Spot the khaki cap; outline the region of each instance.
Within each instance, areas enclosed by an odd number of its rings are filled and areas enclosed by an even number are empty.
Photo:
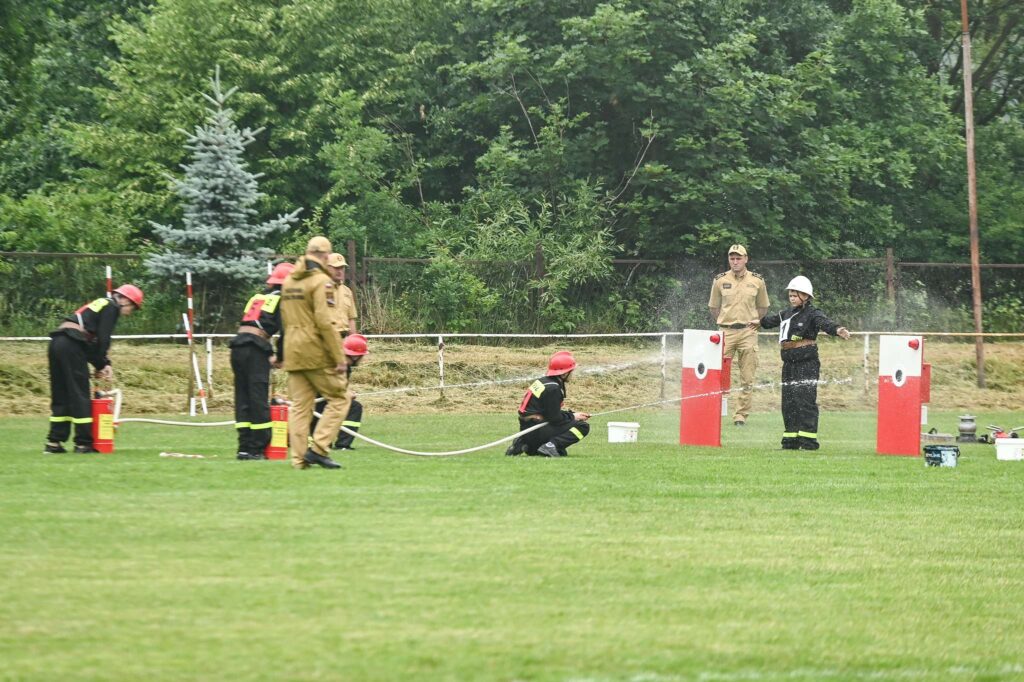
[[[343,255],[335,252],[330,254],[327,259],[326,264],[332,267],[347,267],[347,262]]]
[[[739,244],[733,244],[729,249],[728,254],[736,253],[742,256],[748,256],[747,251],[743,245]]]
[[[329,254],[332,250],[332,246],[330,242],[326,237],[320,236],[312,237],[307,244],[306,251],[308,253],[320,253]]]

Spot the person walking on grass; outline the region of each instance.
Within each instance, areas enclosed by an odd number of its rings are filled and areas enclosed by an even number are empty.
[[[589,432],[588,413],[563,410],[566,388],[577,365],[573,355],[567,351],[558,351],[550,359],[546,375],[533,382],[525,393],[518,410],[519,428],[523,430],[546,421],[545,426],[515,439],[506,452],[509,457],[524,454],[549,457],[565,457],[570,446],[581,441]]]
[[[270,442],[272,425],[268,400],[271,367],[280,367],[283,359],[283,333],[277,336],[276,353],[269,340],[281,330],[280,300],[282,284],[295,267],[292,263],[279,263],[266,280],[267,288],[249,299],[244,309],[237,334],[229,343],[231,365],[234,376],[235,424],[238,440],[238,450],[236,456],[238,460],[266,460],[265,449]]]
[[[729,270],[717,275],[714,279],[708,305],[711,314],[720,328],[725,341],[723,350],[724,356],[733,360],[733,367],[740,370],[741,390],[736,402],[733,419],[736,426],[745,426],[752,406],[753,386],[758,365],[757,344],[757,331],[748,328],[748,322],[755,316],[760,317],[766,314],[770,305],[764,280],[759,274],[747,270],[748,257],[746,248],[740,244],[733,244],[728,251]]]
[[[850,339],[850,332],[844,327],[838,325],[810,303],[814,296],[812,284],[807,277],[797,276],[788,283],[788,297],[791,307],[787,310],[766,315],[749,323],[751,329],[756,330],[759,326],[768,329],[778,328],[782,362],[782,410],[784,422],[784,431],[781,443],[782,449],[795,450],[815,450],[819,449],[818,426],[817,384],[820,374],[820,363],[816,340],[818,334],[822,332],[846,339]]]
[[[113,331],[120,317],[130,315],[142,306],[144,294],[136,285],[124,284],[105,297],[95,299],[64,318],[58,328],[51,333],[48,351],[51,397],[51,411],[49,431],[43,454],[59,454],[67,452],[63,444],[69,437],[74,424],[74,453],[96,453],[92,433],[92,409],[89,364],[94,365],[96,378],[113,381],[113,369],[108,354]]]
[[[292,402],[288,423],[290,456],[293,467],[304,470],[314,464],[331,470],[342,467],[327,455],[343,419],[348,412],[350,400],[347,394],[347,363],[335,324],[336,288],[326,269],[326,261],[332,250],[328,238],[317,236],[309,240],[305,253],[282,286],[281,310],[283,331],[286,338],[284,368],[288,373],[288,391]],[[327,401],[320,420],[309,443],[309,427],[317,394],[323,396]]]

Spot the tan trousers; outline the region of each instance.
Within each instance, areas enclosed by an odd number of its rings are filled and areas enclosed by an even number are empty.
[[[733,369],[739,368],[741,390],[737,399],[733,412],[733,421],[746,421],[751,408],[753,388],[758,363],[757,330],[753,329],[725,329],[724,333],[725,339],[724,356],[732,358],[732,365]]]
[[[340,374],[332,367],[288,372],[288,393],[292,402],[288,419],[289,449],[292,466],[296,468],[307,468],[303,456],[310,447],[319,454],[327,455],[343,420],[349,409],[351,401],[347,389],[347,377],[344,373]],[[317,393],[324,397],[327,402],[313,435],[313,445],[309,445],[309,429]]]

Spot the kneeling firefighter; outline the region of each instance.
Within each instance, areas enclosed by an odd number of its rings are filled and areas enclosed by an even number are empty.
[[[562,410],[566,392],[566,385],[577,365],[573,356],[569,351],[558,351],[550,359],[546,375],[533,382],[526,392],[518,410],[519,427],[521,431],[545,421],[545,426],[516,439],[508,449],[506,455],[513,456],[523,454],[551,457],[567,457],[567,448],[583,439],[589,432],[588,413]]]
[[[235,423],[238,439],[237,460],[266,460],[265,449],[270,442],[272,425],[268,400],[271,367],[280,367],[283,360],[283,333],[278,336],[275,351],[269,340],[281,330],[280,303],[280,290],[285,278],[295,269],[292,263],[279,263],[266,280],[267,289],[249,299],[244,309],[237,334],[228,344],[231,349],[230,359],[234,377]]]
[[[353,333],[344,338],[343,347],[347,362],[346,377],[350,379],[353,368],[359,364],[363,356],[369,354],[367,338],[363,334]],[[360,427],[363,413],[363,405],[356,399],[356,394],[349,389],[347,395],[351,402],[347,413],[340,426],[345,427],[354,432],[358,432]],[[339,429],[336,441],[331,447],[332,450],[355,450],[353,444],[355,437]],[[314,432],[321,416],[315,411],[310,427],[310,431]],[[319,397],[318,402],[323,401]]]

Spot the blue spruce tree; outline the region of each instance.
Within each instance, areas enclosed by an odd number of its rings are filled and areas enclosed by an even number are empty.
[[[287,230],[297,219],[300,209],[262,223],[254,223],[257,212],[254,206],[263,195],[258,189],[257,179],[262,175],[249,172],[243,159],[245,149],[263,129],[239,129],[234,120],[234,111],[224,105],[238,88],[222,91],[218,66],[211,81],[211,95],[202,94],[210,104],[206,121],[187,136],[186,148],[190,151],[190,162],[183,165],[184,179],[172,179],[172,188],[184,203],[183,223],[180,227],[151,223],[164,248],[146,260],[146,266],[153,275],[164,277],[183,277],[186,271],[191,271],[195,280],[200,317],[214,317],[207,322],[218,322],[226,304],[236,297],[249,294],[248,288],[265,278],[266,262],[274,253],[267,245],[272,237]]]

